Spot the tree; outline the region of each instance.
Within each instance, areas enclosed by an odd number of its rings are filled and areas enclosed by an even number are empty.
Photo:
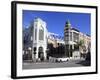
[[[85,42],[82,38],[77,44],[79,46],[79,50],[81,54],[82,57],[83,50],[85,46],[85,44],[84,46]]]
[[[78,45],[82,47],[84,44],[84,40],[81,39],[78,43]]]

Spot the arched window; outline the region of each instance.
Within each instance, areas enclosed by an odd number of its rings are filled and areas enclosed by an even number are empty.
[[[43,52],[43,47],[40,47],[38,48],[39,52]]]
[[[39,40],[44,40],[44,30],[42,26],[40,26],[39,31]]]
[[[37,40],[37,29],[35,29],[35,40]]]

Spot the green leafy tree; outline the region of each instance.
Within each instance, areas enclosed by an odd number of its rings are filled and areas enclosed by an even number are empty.
[[[82,55],[83,51],[83,50],[85,46],[84,47],[85,42],[82,38],[77,44],[79,46],[79,50]]]

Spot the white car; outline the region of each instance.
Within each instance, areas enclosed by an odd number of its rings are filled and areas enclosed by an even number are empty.
[[[56,58],[58,62],[64,62],[69,61],[69,58]]]
[[[65,57],[61,58],[49,57],[49,61],[52,62],[64,62],[69,61],[69,58],[63,58]]]

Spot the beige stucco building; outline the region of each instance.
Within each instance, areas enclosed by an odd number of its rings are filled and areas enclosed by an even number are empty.
[[[53,48],[54,46],[55,48],[59,46],[61,44],[65,44],[65,43],[62,36],[59,35],[54,33],[48,32],[48,39],[47,37],[48,44],[53,44]]]

